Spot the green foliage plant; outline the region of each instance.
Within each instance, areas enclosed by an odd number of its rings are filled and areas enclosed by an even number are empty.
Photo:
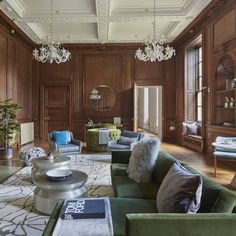
[[[18,128],[17,127],[16,115],[18,110],[19,110],[23,107],[21,105],[16,103],[11,99],[6,99],[8,100],[4,100],[0,101],[0,137],[4,143],[5,148],[10,148],[10,140],[13,136],[14,132],[16,132]]]

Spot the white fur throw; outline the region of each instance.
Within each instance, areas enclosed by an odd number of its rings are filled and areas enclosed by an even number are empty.
[[[139,183],[147,183],[151,181],[151,178],[152,172],[154,168],[158,154],[160,146],[160,139],[158,138],[144,138],[138,142],[137,143],[134,147],[131,154],[129,165],[127,171],[129,177]]]

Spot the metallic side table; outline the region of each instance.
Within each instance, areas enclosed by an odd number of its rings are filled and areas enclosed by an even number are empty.
[[[46,174],[47,171],[54,169],[70,169],[70,158],[66,156],[60,156],[62,157],[58,157],[51,159],[46,158],[48,157],[42,157],[33,159],[32,162],[33,167],[32,168],[31,173],[31,177],[33,181],[34,181],[36,177],[42,175]]]
[[[34,206],[36,210],[49,215],[51,214],[57,202],[57,201],[61,200],[77,198],[83,197],[87,197],[87,190],[85,184],[88,177],[86,173],[76,170],[72,170],[72,175],[67,179],[63,181],[49,181],[45,174],[36,176],[34,182],[36,186],[34,193]]]

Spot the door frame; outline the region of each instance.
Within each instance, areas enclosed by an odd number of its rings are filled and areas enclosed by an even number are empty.
[[[133,90],[134,96],[134,102],[133,127],[134,131],[137,131],[138,129],[138,100],[139,94],[138,89],[141,88],[159,88],[160,90],[160,94],[158,94],[158,101],[161,97],[161,103],[159,103],[160,107],[160,114],[158,111],[158,127],[162,127],[160,128],[162,129],[158,130],[158,136],[162,141],[164,130],[164,115],[163,117],[164,111],[164,87],[161,85],[138,85],[138,84],[134,82],[134,88],[133,86],[134,92]]]

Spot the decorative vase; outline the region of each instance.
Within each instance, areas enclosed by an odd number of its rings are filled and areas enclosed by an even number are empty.
[[[13,152],[12,148],[0,148],[0,159],[11,159],[13,156]]]

